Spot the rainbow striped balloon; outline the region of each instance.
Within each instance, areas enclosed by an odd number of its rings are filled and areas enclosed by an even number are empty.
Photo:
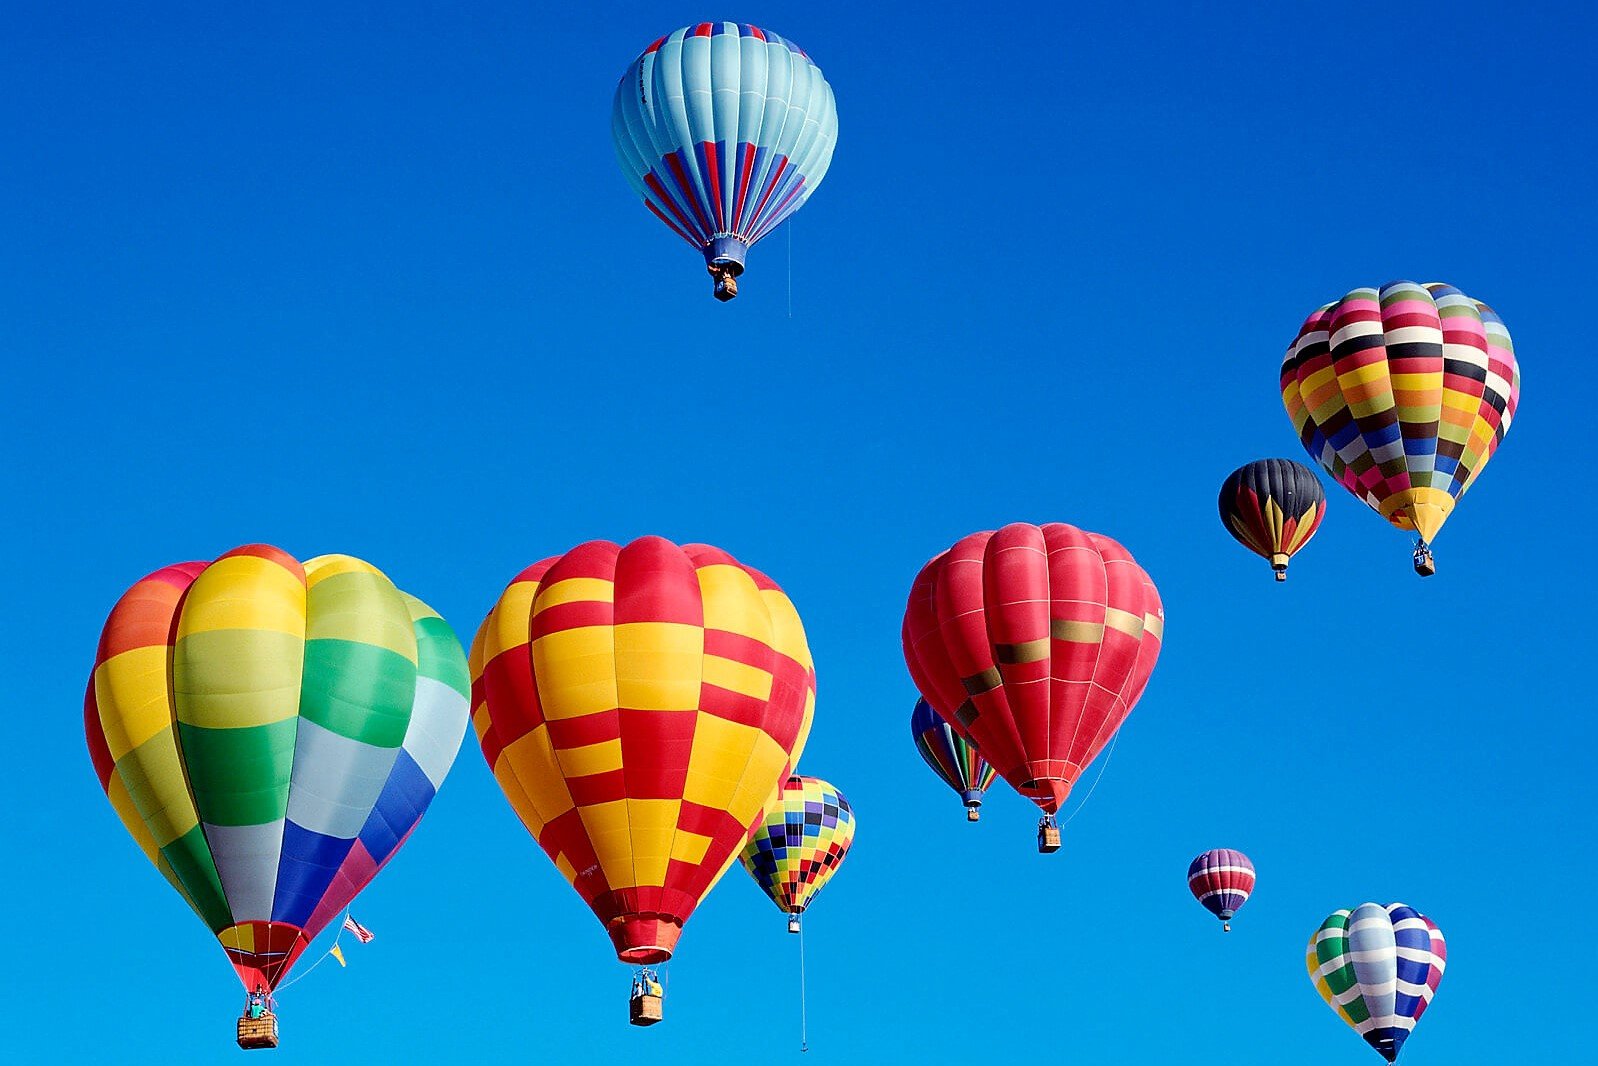
[[[918,699],[911,717],[912,740],[927,765],[948,785],[959,794],[966,808],[968,821],[978,821],[984,794],[997,776],[996,770],[983,759],[972,742],[961,736],[932,709],[925,699]]]
[[[121,597],[105,625],[85,702],[85,733],[100,781],[124,826],[163,875],[216,934],[248,991],[274,989],[318,931],[327,926],[396,853],[420,820],[454,761],[467,724],[469,687],[465,654],[445,621],[366,562],[344,555],[321,556],[303,564],[274,547],[250,544],[212,561],[177,564],[148,575]]]
[[[1388,1062],[1393,1062],[1434,996],[1445,969],[1447,954],[1443,936],[1434,922],[1407,905],[1365,903],[1353,910],[1338,910],[1328,917],[1310,939],[1307,956],[1308,973],[1321,997]]]

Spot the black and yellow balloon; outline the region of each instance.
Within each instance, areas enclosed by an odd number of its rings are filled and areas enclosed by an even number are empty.
[[[1313,470],[1290,460],[1273,458],[1253,461],[1232,472],[1222,485],[1218,502],[1221,521],[1236,540],[1251,551],[1269,560],[1278,581],[1285,580],[1290,558],[1313,538],[1326,512],[1326,496]]]

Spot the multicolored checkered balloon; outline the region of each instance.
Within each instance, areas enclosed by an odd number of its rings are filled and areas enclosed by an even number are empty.
[[[781,910],[793,916],[801,915],[843,862],[855,835],[855,819],[849,803],[832,785],[818,778],[796,775],[788,778],[779,796],[740,855],[740,861],[756,882]]]
[[[367,563],[344,555],[325,555],[303,563],[271,546],[250,544],[213,561],[176,564],[148,575],[120,598],[105,625],[85,702],[85,732],[98,777],[119,817],[146,855],[217,936],[248,990],[271,990],[282,980],[312,938],[336,918],[409,838],[453,763],[467,725],[466,657],[446,622]]]
[[[1429,545],[1508,432],[1519,402],[1520,376],[1512,342],[1503,321],[1491,308],[1446,284],[1397,281],[1378,288],[1359,288],[1310,314],[1286,354],[1279,377],[1284,405],[1307,452],[1340,483],[1396,527],[1419,534],[1415,568],[1424,575],[1431,572]]]
[[[1366,903],[1353,910],[1339,910],[1330,915],[1310,939],[1307,956],[1308,972],[1319,993],[1347,1024],[1389,1062],[1393,1062],[1435,994],[1446,966],[1447,951],[1441,931],[1431,920],[1403,903],[1382,905]]]

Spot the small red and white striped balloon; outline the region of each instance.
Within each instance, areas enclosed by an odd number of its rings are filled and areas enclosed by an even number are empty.
[[[1256,873],[1253,864],[1245,854],[1234,849],[1212,849],[1197,856],[1190,865],[1188,873],[1188,885],[1196,900],[1223,922],[1223,931],[1230,931],[1230,920],[1249,898],[1256,881]]]

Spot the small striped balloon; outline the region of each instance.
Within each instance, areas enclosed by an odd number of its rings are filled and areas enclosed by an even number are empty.
[[[1290,558],[1311,540],[1325,515],[1327,498],[1314,472],[1300,463],[1282,459],[1264,459],[1251,462],[1235,470],[1224,482],[1218,498],[1219,514],[1226,529],[1237,541],[1256,554],[1269,560],[1279,582],[1285,580]]]
[[[1353,910],[1338,910],[1328,917],[1310,939],[1307,956],[1308,973],[1321,996],[1349,1026],[1389,1062],[1393,1062],[1435,994],[1446,965],[1446,946],[1440,930],[1431,920],[1403,903],[1382,905],[1366,903]]]
[[[968,821],[979,821],[979,811],[986,791],[996,777],[996,772],[977,751],[974,744],[960,736],[922,699],[915,704],[911,720],[912,739],[923,759],[938,777],[959,794],[967,809]]]
[[[1212,849],[1197,856],[1190,864],[1188,874],[1188,887],[1198,902],[1223,922],[1223,931],[1230,931],[1230,920],[1249,898],[1256,882],[1256,872],[1251,860],[1242,852],[1232,849]]]

